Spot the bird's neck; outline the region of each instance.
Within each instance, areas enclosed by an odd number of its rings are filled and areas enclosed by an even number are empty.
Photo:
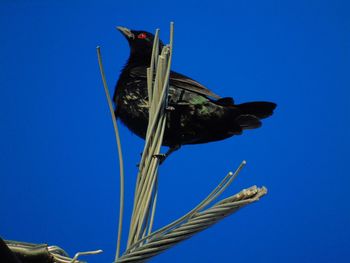
[[[150,66],[151,58],[151,54],[143,53],[136,53],[132,52],[130,55],[126,65],[126,67],[137,67],[141,66],[148,67]]]

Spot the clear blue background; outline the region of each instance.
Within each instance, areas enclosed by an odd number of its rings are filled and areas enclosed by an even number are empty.
[[[159,26],[163,40],[167,43],[170,21],[175,21],[175,42],[173,69],[191,76],[222,96],[232,96],[238,103],[253,100],[269,100],[279,103],[275,115],[265,121],[263,127],[224,141],[210,144],[184,147],[166,162],[160,173],[160,197],[155,224],[159,227],[184,214],[204,198],[230,170],[234,170],[244,158],[248,163],[227,194],[232,194],[252,185],[266,186],[270,192],[258,202],[155,258],[153,262],[239,262],[256,260],[260,262],[342,262],[350,257],[349,159],[350,17],[349,1],[181,1],[47,1],[1,0],[0,5],[0,233],[2,238],[59,245],[72,255],[77,251],[103,249],[105,254],[85,258],[90,262],[112,262],[115,250],[119,191],[118,163],[112,125],[98,69],[95,47],[101,45],[106,73],[111,92],[129,53],[127,42],[115,29],[117,25],[153,31]],[[127,200],[125,221],[129,220],[136,172],[143,141],[122,127],[121,132],[126,165],[126,188]]]

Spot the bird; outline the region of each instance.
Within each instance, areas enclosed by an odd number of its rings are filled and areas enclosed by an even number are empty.
[[[232,97],[221,97],[195,80],[175,71],[170,71],[168,95],[168,105],[172,110],[167,112],[167,120],[162,145],[170,147],[164,159],[183,145],[200,144],[223,140],[233,136],[242,134],[244,130],[259,128],[262,124],[261,120],[272,115],[277,105],[272,102],[258,101],[236,104]],[[154,38],[154,34],[141,30],[134,30],[119,26],[117,28],[127,40],[130,48],[130,54],[116,84],[113,99],[115,106],[115,116],[121,120],[126,127],[138,136],[145,139],[148,122],[148,110],[147,69],[150,65]],[[160,39],[160,51],[164,45]]]

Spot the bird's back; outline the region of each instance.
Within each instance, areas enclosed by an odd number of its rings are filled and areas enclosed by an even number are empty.
[[[187,144],[194,144],[220,140],[230,137],[237,134],[241,134],[244,129],[258,128],[260,125],[259,117],[252,115],[259,111],[259,107],[242,111],[239,105],[234,105],[232,98],[221,98],[194,80],[176,72],[172,72],[169,80],[168,103],[172,110],[168,112],[168,121],[167,121],[163,144],[169,146]],[[146,133],[148,118],[148,99],[147,88],[146,67],[125,68],[117,84],[114,99],[117,105],[116,114],[129,129],[140,137],[144,138]],[[272,112],[273,104],[267,110]]]

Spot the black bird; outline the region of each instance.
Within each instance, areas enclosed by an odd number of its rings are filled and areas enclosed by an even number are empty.
[[[270,102],[250,102],[236,105],[231,97],[220,97],[196,81],[184,75],[171,71],[170,75],[168,104],[173,110],[168,112],[166,127],[163,141],[163,145],[170,147],[168,154],[182,145],[189,144],[198,144],[222,140],[232,136],[242,134],[242,130],[259,128],[261,125],[261,119],[268,117],[272,114],[277,104]],[[130,47],[130,55],[128,60],[119,77],[113,99],[116,105],[115,114],[131,131],[142,138],[145,138],[148,121],[148,98],[146,70],[150,65],[154,35],[145,31],[136,31],[123,27],[117,27],[120,32],[126,37]],[[160,40],[160,51],[164,44]]]

